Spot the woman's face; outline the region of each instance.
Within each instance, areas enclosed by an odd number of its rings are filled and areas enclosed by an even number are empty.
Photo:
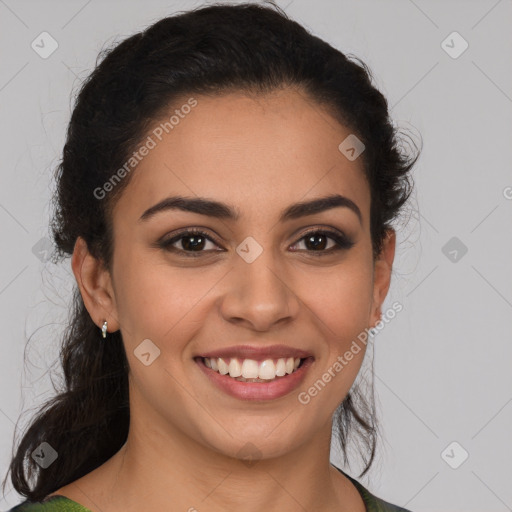
[[[167,134],[161,130],[147,132],[156,144],[139,163],[113,212],[114,246],[110,316],[99,310],[94,318],[108,318],[110,332],[120,328],[129,362],[132,418],[143,418],[152,429],[195,441],[218,452],[241,457],[250,445],[263,458],[284,454],[330,428],[331,415],[349,391],[365,355],[364,344],[341,369],[335,364],[351,347],[359,335],[376,322],[387,290],[395,243],[374,269],[369,223],[370,191],[363,174],[362,158],[348,159],[337,147],[352,133],[304,94],[288,89],[255,98],[233,93],[215,97],[195,96],[197,103]],[[264,376],[264,382],[243,382],[207,367],[212,364],[225,372],[224,364],[237,376],[237,360],[245,374]],[[301,206],[329,196],[342,196],[341,204],[309,209]],[[170,207],[146,212],[168,198],[184,197],[183,201],[169,201]],[[290,374],[289,357],[301,359],[300,368]],[[202,359],[209,354],[214,364]],[[195,229],[204,234],[185,233]]]

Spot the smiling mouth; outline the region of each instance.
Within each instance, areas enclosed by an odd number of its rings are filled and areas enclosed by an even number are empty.
[[[253,359],[245,358],[199,357],[198,359],[203,365],[217,373],[231,378],[239,382],[262,383],[268,383],[285,377],[297,371],[302,365],[307,358],[290,357],[286,358],[268,359],[260,361]]]

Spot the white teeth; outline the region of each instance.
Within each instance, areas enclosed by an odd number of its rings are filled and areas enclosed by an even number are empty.
[[[286,375],[286,364],[285,359],[280,359],[277,361],[276,368],[276,376],[282,376]]]
[[[241,365],[240,364],[236,358],[232,358],[230,361],[229,366],[229,373],[230,377],[238,377],[242,375],[241,369]]]
[[[275,366],[273,360],[264,360],[260,365],[259,370],[259,378],[262,379],[269,380],[274,379],[276,375],[276,371]]]
[[[223,375],[229,374],[230,377],[245,381],[254,379],[259,380],[271,380],[293,373],[299,366],[302,359],[290,357],[288,358],[279,358],[275,363],[273,359],[268,359],[261,362],[250,359],[246,359],[240,360],[236,358],[203,358],[204,364],[209,368]]]
[[[225,375],[228,374],[229,370],[228,364],[221,358],[218,358],[217,361],[218,371],[221,375]],[[205,358],[205,360],[207,359],[209,358]],[[213,366],[212,364],[212,368],[213,370]]]
[[[241,370],[241,374],[244,378],[248,379],[249,378],[258,378],[258,364],[255,360],[245,359],[243,362]]]

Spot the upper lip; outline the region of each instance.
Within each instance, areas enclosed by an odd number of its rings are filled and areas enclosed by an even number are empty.
[[[281,345],[262,346],[242,345],[227,347],[210,351],[211,352],[203,353],[198,357],[213,358],[235,357],[243,359],[252,359],[256,360],[275,359],[292,357],[295,358],[305,358],[313,356],[310,352],[298,349],[285,345],[279,344]]]

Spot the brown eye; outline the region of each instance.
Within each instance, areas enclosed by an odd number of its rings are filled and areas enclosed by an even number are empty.
[[[206,252],[211,252],[212,249],[205,250],[205,246],[209,242],[216,246],[215,242],[203,231],[199,230],[189,230],[183,232],[178,235],[166,240],[162,240],[159,244],[160,247],[171,252],[183,253],[185,255],[195,257],[202,255],[200,254]],[[179,244],[176,248],[175,244]]]
[[[328,230],[315,230],[307,233],[300,239],[298,243],[304,240],[304,244],[306,248],[306,252],[311,253],[315,256],[320,256],[332,253],[339,250],[351,248],[355,243],[342,235],[336,232]],[[327,249],[328,244],[328,240],[334,241],[334,245]]]
[[[316,229],[307,233],[292,247],[292,252],[306,252],[315,256],[319,256],[328,255],[340,250],[351,248],[355,243],[339,233],[328,230],[320,230]],[[160,241],[157,246],[170,252],[178,253],[188,257],[199,257],[202,253],[219,252],[212,248],[208,249],[205,248],[209,242],[214,246],[218,246],[206,232],[196,229],[184,231],[171,238]],[[296,246],[304,240],[305,249],[297,249]],[[329,241],[331,241],[331,245],[329,247]]]

